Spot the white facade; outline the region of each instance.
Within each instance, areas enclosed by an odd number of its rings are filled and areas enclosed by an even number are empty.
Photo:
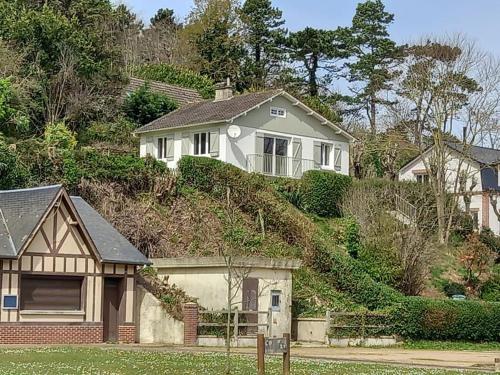
[[[344,174],[349,174],[349,145],[353,138],[346,133],[293,103],[286,96],[277,96],[231,121],[195,126],[187,126],[148,132],[140,134],[140,156],[144,157],[149,154],[167,163],[169,168],[176,168],[179,160],[183,155],[194,155],[214,158],[234,165],[249,172],[257,172],[276,176],[301,177],[302,173],[311,169],[322,169],[335,171]],[[198,145],[202,137],[207,142],[204,150]],[[239,135],[231,134],[230,130],[235,129]]]
[[[489,227],[496,235],[500,235],[500,223],[489,200],[489,197],[482,187],[481,168],[479,163],[463,156],[452,150],[450,148],[446,158],[448,160],[446,170],[446,180],[449,192],[459,192],[459,187],[454,185],[457,180],[457,174],[463,174],[467,177],[466,190],[469,192],[474,181],[476,185],[472,190],[470,210],[476,222],[478,228]],[[399,173],[399,180],[425,182],[425,177],[427,174],[426,163],[429,167],[429,158],[431,158],[432,148],[422,155],[424,156],[417,158],[402,168]],[[464,197],[460,197],[459,202],[460,208],[465,209]]]

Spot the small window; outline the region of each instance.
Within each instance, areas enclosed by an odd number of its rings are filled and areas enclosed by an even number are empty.
[[[194,134],[194,155],[209,155],[210,153],[210,133],[208,132],[204,132],[202,133],[198,133]]]
[[[479,211],[477,210],[471,210],[471,214],[473,222],[474,229],[479,229]]]
[[[270,111],[270,115],[273,117],[277,117],[286,118],[286,110],[282,108],[275,107],[271,107]]]
[[[417,174],[416,177],[417,182],[423,184],[428,184],[429,182],[429,175],[427,174]]]
[[[18,300],[17,295],[4,295],[3,298],[2,305],[3,309],[7,309],[9,310],[13,309],[17,309],[17,302]]]
[[[281,291],[276,290],[272,290],[274,291],[271,291],[271,307],[272,311],[280,312],[281,302]]]
[[[321,144],[321,166],[328,166],[330,165],[331,145],[325,144]]]

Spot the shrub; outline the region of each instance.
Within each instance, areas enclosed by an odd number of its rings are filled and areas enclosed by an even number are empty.
[[[443,287],[443,291],[447,297],[451,297],[455,295],[465,295],[466,293],[466,289],[464,285],[459,283],[453,282],[446,282],[444,286]]]
[[[64,150],[72,150],[77,146],[77,141],[74,133],[62,122],[58,122],[56,123],[52,123],[47,125],[45,129],[44,136],[44,142],[48,148],[53,148],[57,151]]]
[[[500,302],[500,265],[494,265],[492,273],[489,279],[485,282],[481,288],[481,299],[492,302]]]
[[[488,246],[489,249],[497,254],[497,257],[500,257],[500,237],[495,235],[490,228],[482,228],[480,235],[480,241],[487,246]]]
[[[476,341],[500,341],[500,304],[494,303],[484,303],[472,301],[435,300],[419,297],[406,297],[398,306],[394,308],[391,314],[391,319],[394,326],[395,332],[406,338],[425,340],[453,340]]]
[[[348,217],[345,221],[346,225],[345,226],[345,242],[346,248],[348,252],[353,258],[357,258],[361,249],[360,227],[356,219],[352,217]]]
[[[113,122],[92,122],[88,128],[81,133],[81,141],[87,144],[94,142],[103,142],[124,145],[131,145],[135,143],[135,141],[132,134],[136,127],[135,124],[124,118],[119,118]]]
[[[23,187],[27,184],[29,176],[28,171],[20,162],[15,152],[5,143],[0,136],[0,189],[10,189]]]
[[[319,216],[326,217],[340,216],[340,205],[345,194],[351,186],[352,180],[350,177],[332,172],[312,170],[305,173],[301,182],[301,188],[302,206],[305,211]]]
[[[270,180],[271,185],[279,194],[296,207],[299,208],[302,206],[302,198],[300,192],[300,180],[296,179],[278,177]]]
[[[142,65],[135,68],[133,74],[140,78],[148,80],[153,80],[197,90],[205,99],[213,97],[215,92],[214,89],[214,82],[209,77],[201,75],[190,70],[173,66],[168,64],[161,63],[159,64],[154,64]]]
[[[123,108],[124,112],[129,119],[141,125],[144,125],[176,109],[177,105],[174,101],[165,95],[153,92],[149,88],[148,83],[145,84],[127,97],[123,104]]]

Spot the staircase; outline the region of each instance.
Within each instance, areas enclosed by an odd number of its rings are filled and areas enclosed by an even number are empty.
[[[416,224],[417,220],[417,208],[412,204],[408,201],[402,197],[396,193],[395,202],[395,210],[389,213],[399,221],[405,225],[412,225]]]

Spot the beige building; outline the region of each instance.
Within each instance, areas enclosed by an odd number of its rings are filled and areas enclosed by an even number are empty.
[[[80,197],[70,197],[61,185],[40,188],[5,191],[0,191],[0,257],[1,261],[0,280],[1,284],[0,343],[97,343],[105,341],[133,342],[135,338],[135,326],[134,305],[136,266],[148,263],[147,259]]]
[[[279,337],[286,333],[290,333],[292,320],[292,271],[299,268],[300,262],[296,260],[239,257],[233,259],[233,282],[235,286],[232,292],[233,310],[261,312],[257,314],[247,314],[245,322],[261,324],[258,331],[272,337]],[[168,278],[168,284],[174,284],[182,289],[189,295],[197,299],[200,308],[208,310],[227,310],[228,281],[228,271],[223,257],[208,257],[206,258],[184,258],[152,259],[153,266],[157,271],[160,278]],[[150,317],[149,321],[143,320],[141,313],[140,331],[150,333],[141,337],[141,342],[151,342],[178,343],[182,340],[156,336],[155,340],[151,336],[156,334],[149,326],[154,325],[165,328],[162,323],[165,319],[158,310],[157,318]],[[140,296],[144,303],[149,307],[143,310],[158,309],[149,297]],[[213,344],[200,336],[197,343],[209,345]],[[182,328],[177,325],[176,329],[182,335]],[[251,332],[250,336],[254,335],[256,332]]]

